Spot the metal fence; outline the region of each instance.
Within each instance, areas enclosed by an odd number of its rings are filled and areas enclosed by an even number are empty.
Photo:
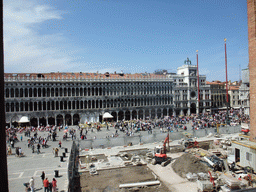
[[[130,136],[109,138],[95,139],[79,140],[78,142],[79,148],[83,149],[100,148],[104,148],[118,146],[126,146],[130,144],[131,143],[134,145],[142,143],[152,143],[161,141],[165,139],[167,135],[166,133],[152,133],[154,134],[135,136]],[[215,134],[217,133],[217,128],[205,128],[207,129],[191,130],[185,132],[187,133],[194,137],[203,137],[209,135],[210,133]],[[241,131],[241,126],[227,126],[223,127],[219,127],[219,133],[222,134],[230,134],[237,133]],[[182,138],[184,138],[184,132],[170,132],[169,136],[170,140],[178,140]]]
[[[78,159],[79,151],[77,146],[75,142],[73,141],[69,158],[68,163],[68,192],[75,192],[78,186],[77,185],[77,180],[76,180],[78,172]]]

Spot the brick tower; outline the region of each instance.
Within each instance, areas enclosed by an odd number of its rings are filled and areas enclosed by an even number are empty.
[[[247,6],[248,26],[248,30],[249,58],[249,63],[250,83],[250,122],[251,120],[250,126],[250,130],[251,134],[250,137],[250,141],[252,141],[256,142],[256,114],[254,113],[256,110],[256,0],[247,0]]]

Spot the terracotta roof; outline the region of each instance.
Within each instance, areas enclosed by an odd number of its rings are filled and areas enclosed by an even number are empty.
[[[206,81],[206,84],[211,85],[221,85],[225,84],[225,82],[217,81],[211,81],[213,82]]]
[[[239,90],[239,86],[229,86],[229,90]]]

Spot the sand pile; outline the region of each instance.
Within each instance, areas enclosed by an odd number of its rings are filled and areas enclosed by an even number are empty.
[[[208,167],[199,160],[199,159],[192,155],[188,153],[184,154],[175,161],[172,165],[173,170],[180,176],[184,178],[185,178],[187,173],[191,172],[192,173],[197,173],[201,172],[206,173],[208,172]]]

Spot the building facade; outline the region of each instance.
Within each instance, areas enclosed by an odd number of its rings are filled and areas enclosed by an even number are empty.
[[[241,104],[239,92],[239,85],[229,85],[229,90],[228,90],[230,101],[229,101],[230,103],[230,107],[234,109],[239,109],[241,108]]]
[[[244,114],[249,115],[250,113],[250,91],[249,74],[249,69],[247,68],[242,70],[242,82],[239,88],[240,104],[241,109]]]
[[[44,125],[76,125],[80,123],[85,123],[102,121],[102,116],[104,112],[108,112],[112,114],[115,121],[122,120],[156,118],[172,115],[174,107],[173,102],[173,96],[172,94],[173,80],[164,75],[146,74],[113,74],[83,73],[55,73],[33,74],[22,74],[24,73],[15,74],[5,73],[5,99],[6,123],[10,124],[14,122],[18,122],[22,116],[27,116],[33,126]]]
[[[199,75],[199,96],[198,95],[197,69],[197,65],[192,65],[188,57],[183,63],[185,64],[177,69],[177,74],[168,74],[169,78],[173,79],[173,100],[175,109],[174,112],[175,115],[188,115],[209,112],[211,112],[211,93],[210,86],[206,84],[206,75]],[[199,101],[198,98],[199,97]]]
[[[214,81],[210,82],[206,82],[206,84],[210,86],[211,94],[211,107],[212,113],[215,113],[219,111],[220,110],[226,110],[227,106],[226,97],[226,92],[225,83],[220,81]]]

